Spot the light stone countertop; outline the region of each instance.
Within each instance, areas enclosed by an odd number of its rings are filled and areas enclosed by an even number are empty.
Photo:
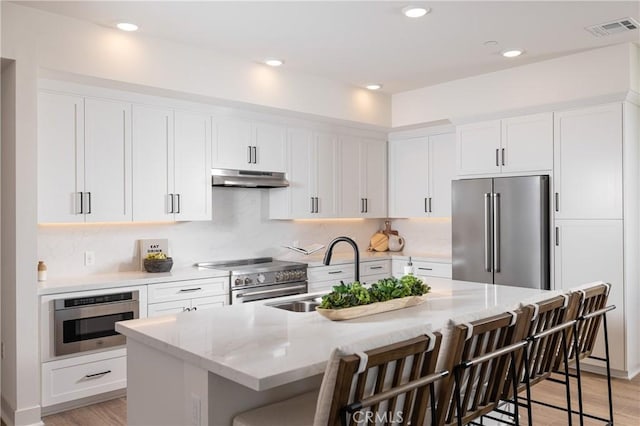
[[[141,271],[118,272],[107,274],[86,275],[63,278],[56,278],[42,282],[38,282],[38,295],[45,295],[81,291],[86,291],[170,282],[228,276],[228,272],[223,270],[201,269],[193,267],[175,269],[167,273],[149,273]],[[359,254],[361,262],[390,259],[408,260],[409,255],[415,261],[423,261],[443,263],[451,263],[451,256],[429,253],[409,254],[405,252],[372,252],[364,251]],[[309,267],[318,267],[323,266],[323,260],[324,252],[307,256],[295,253],[294,256],[287,256],[280,259],[307,263]],[[353,252],[339,252],[332,255],[331,265],[353,263]]]
[[[332,348],[353,341],[387,333],[422,322],[431,325],[434,330],[442,329],[451,317],[483,312],[495,312],[516,309],[521,301],[531,302],[546,299],[555,293],[541,290],[457,281],[441,278],[430,278],[427,283],[433,287],[427,302],[418,306],[346,321],[333,322],[314,312],[302,313],[285,311],[257,302],[213,309],[116,323],[116,330],[134,340],[257,391],[269,389],[323,373]]]

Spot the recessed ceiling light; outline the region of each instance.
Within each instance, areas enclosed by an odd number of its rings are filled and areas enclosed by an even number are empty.
[[[119,30],[130,32],[136,31],[138,30],[138,26],[136,24],[124,22],[121,22],[116,25]]]
[[[486,46],[494,46],[498,45],[498,42],[494,40],[489,40],[482,43]]]
[[[418,18],[423,16],[429,13],[430,12],[430,8],[420,7],[422,6],[415,6],[411,5],[403,8],[402,11],[405,16],[412,18]]]
[[[264,62],[265,64],[273,67],[277,67],[283,65],[284,63],[284,61],[276,58],[266,58]]]
[[[519,49],[508,49],[501,52],[504,57],[509,58],[514,58],[520,56],[523,52],[523,50]]]
[[[368,90],[378,90],[382,88],[382,84],[370,84],[365,86]]]

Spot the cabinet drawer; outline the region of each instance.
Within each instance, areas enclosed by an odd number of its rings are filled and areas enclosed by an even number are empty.
[[[361,262],[360,267],[360,273],[361,277],[368,277],[371,275],[384,275],[388,278],[391,274],[391,260],[378,260],[380,261]]]
[[[174,314],[180,313],[191,307],[191,299],[181,300],[158,303],[150,304],[148,306],[147,313],[148,317],[153,317],[165,315]]]
[[[452,265],[444,263],[418,262],[413,262],[414,274],[420,277],[427,276],[450,278],[452,277]]]
[[[327,293],[331,292],[333,286],[337,284],[337,282],[331,281],[324,281],[320,282],[310,283],[308,285],[308,292],[311,293],[318,292],[322,292],[320,291]]]
[[[126,384],[126,355],[73,365],[73,358],[60,361],[47,362],[42,364],[42,405],[47,406],[125,388]]]
[[[308,275],[308,280],[310,284],[322,281],[330,281],[337,285],[341,279],[346,282],[352,282],[355,276],[353,264],[343,264],[341,265],[327,266],[323,267],[309,268],[307,273]]]
[[[148,303],[154,303],[163,302],[213,296],[223,295],[228,293],[229,277],[220,277],[218,278],[212,278],[183,281],[149,285],[148,288]]]

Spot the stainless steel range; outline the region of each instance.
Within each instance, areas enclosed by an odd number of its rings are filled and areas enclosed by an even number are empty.
[[[217,262],[207,262],[195,264],[201,268],[207,268],[221,270],[228,270],[230,274],[230,304],[243,303],[291,295],[307,293],[307,264],[304,263],[274,260],[269,257],[262,258]]]

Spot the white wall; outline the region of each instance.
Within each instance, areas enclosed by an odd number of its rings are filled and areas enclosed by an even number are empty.
[[[290,72],[286,68],[276,69],[259,64],[219,55],[214,52],[136,33],[132,34],[74,19],[3,2],[3,55],[21,47],[15,38],[26,28],[34,32],[39,67],[99,78],[172,90],[183,93],[264,106],[387,127],[390,123],[390,96],[315,76]]]
[[[637,46],[632,44],[620,44],[540,62],[444,83],[392,95],[392,127],[412,125],[446,119],[453,119],[491,114],[503,111],[516,110],[536,106],[561,103],[625,92],[638,86]]]
[[[383,223],[379,220],[322,220],[300,221],[275,221],[265,218],[268,210],[267,190],[232,188],[215,188],[213,192],[213,203],[214,217],[213,221],[197,222],[108,225],[43,225],[38,227],[38,258],[47,264],[49,278],[138,270],[136,242],[140,238],[168,238],[175,268],[188,267],[197,262],[267,256],[283,256],[304,261],[304,257],[280,247],[297,239],[302,246],[314,243],[326,244],[338,235],[347,235],[355,239],[361,250],[366,250],[370,238]],[[95,251],[96,262],[95,266],[83,266],[85,250]],[[335,250],[350,250],[349,246],[337,246]]]
[[[440,255],[450,257],[452,252],[451,225],[451,218],[417,218],[413,219],[392,219],[392,228],[398,231],[405,240],[404,252],[417,255]]]

